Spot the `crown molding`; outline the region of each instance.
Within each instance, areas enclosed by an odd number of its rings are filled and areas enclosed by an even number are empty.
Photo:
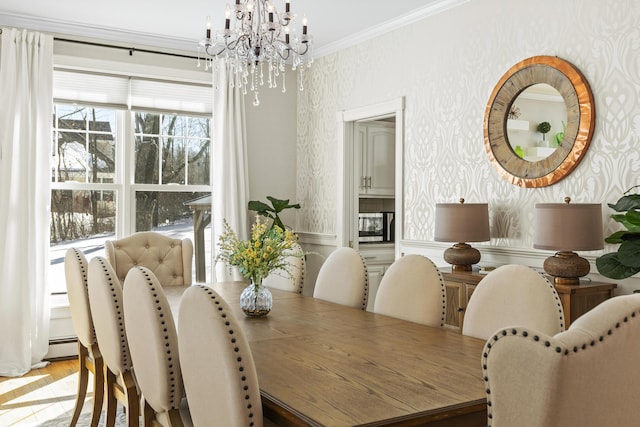
[[[172,37],[154,34],[115,29],[107,27],[90,25],[68,21],[54,20],[46,18],[34,17],[2,12],[0,16],[0,26],[22,28],[49,33],[54,35],[67,36],[76,36],[80,40],[86,40],[90,39],[121,43],[128,47],[139,46],[153,47],[160,51],[168,51],[175,50],[195,55],[198,41],[189,39]]]
[[[319,58],[339,51],[353,46],[368,40],[413,23],[455,7],[459,6],[471,0],[442,0],[431,3],[424,7],[415,10],[411,12],[349,36],[316,49],[312,52],[315,58]]]
[[[89,39],[121,43],[130,48],[134,39],[136,46],[147,46],[167,51],[175,50],[196,55],[198,40],[179,38],[147,33],[116,29],[110,27],[89,25],[75,22],[49,19],[2,12],[0,16],[0,26],[23,28],[49,33],[54,35],[74,36],[84,40]],[[440,0],[406,14],[313,50],[313,55],[317,58],[328,55],[353,46],[386,33],[466,3],[471,0]]]

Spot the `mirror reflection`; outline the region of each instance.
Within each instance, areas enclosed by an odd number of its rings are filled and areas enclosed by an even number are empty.
[[[509,112],[507,123],[507,137],[510,145],[515,154],[527,161],[533,162],[541,160],[551,155],[561,145],[567,122],[567,109],[562,95],[551,85],[544,83],[538,83],[530,86],[520,93],[513,103]]]
[[[535,56],[521,61],[510,68],[494,87],[485,111],[484,132],[485,149],[492,165],[503,178],[516,185],[524,187],[542,187],[552,185],[565,177],[578,165],[590,143],[593,133],[595,118],[595,107],[592,93],[584,76],[570,63],[557,57],[545,56]],[[535,102],[545,102],[537,106],[530,106]]]

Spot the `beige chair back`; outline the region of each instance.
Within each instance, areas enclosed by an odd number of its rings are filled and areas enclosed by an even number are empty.
[[[299,244],[295,244],[287,253],[291,253],[291,255],[286,256],[286,261],[289,266],[287,271],[289,272],[278,269],[271,272],[263,281],[263,285],[272,288],[293,292],[302,293],[304,285],[305,263],[304,252]]]
[[[190,239],[175,239],[156,232],[139,232],[121,239],[105,241],[105,248],[106,258],[116,271],[118,279],[123,283],[130,269],[137,266],[143,266],[149,268],[156,276],[163,286],[177,286],[190,285],[192,281],[193,244]]]
[[[316,281],[313,296],[315,298],[365,310],[368,298],[368,272],[366,264],[364,260],[358,252],[352,248],[346,247],[340,247],[333,251],[327,258],[320,268]]]
[[[462,334],[483,339],[487,339],[494,334],[496,330],[511,326],[520,326],[532,328],[549,335],[553,335],[565,329],[564,315],[561,301],[553,285],[543,276],[527,266],[519,265],[504,265],[491,272],[478,283],[468,303],[464,318]]]
[[[74,247],[67,250],[65,257],[65,278],[73,327],[81,344],[88,348],[97,342],[90,308],[88,289],[88,263],[86,258],[82,252]]]
[[[252,354],[241,324],[235,317],[229,305],[213,289],[200,285],[194,285],[185,292],[181,300],[178,325],[180,358],[187,398],[195,426],[217,425],[230,427],[263,426],[262,408],[259,385]]]
[[[78,384],[75,404],[70,423],[70,427],[75,427],[79,420],[86,398],[89,381],[89,373],[93,373],[93,400],[91,420],[89,422],[89,427],[94,427],[98,425],[103,405],[105,385],[104,372],[104,362],[98,345],[91,313],[88,289],[88,263],[83,253],[75,248],[69,248],[65,255],[65,274],[67,291],[73,326],[78,338]]]
[[[637,403],[637,397],[640,393],[640,371],[637,367],[640,353],[640,294],[632,294],[612,298],[602,303],[573,322],[567,331],[552,336],[530,328],[514,327],[498,331],[486,344],[482,361],[486,382],[489,425],[495,427],[520,426],[535,427],[561,427],[570,426],[591,427],[614,426],[638,426],[640,418],[640,407]]]
[[[93,257],[89,263],[88,286],[92,317],[98,342],[105,362],[108,367],[116,376],[130,370],[132,366],[124,321],[122,287],[113,268],[103,257]]]
[[[445,321],[446,301],[446,294],[445,285],[441,273],[431,260],[421,255],[405,255],[394,262],[387,270],[380,283],[376,296],[373,312],[431,326],[443,326]]]
[[[134,369],[140,390],[146,403],[152,408],[159,419],[168,418],[171,411],[179,411],[183,393],[183,387],[176,328],[170,307],[160,282],[150,269],[143,267],[134,267],[126,276],[124,287],[124,317]],[[164,426],[170,422],[162,422]]]

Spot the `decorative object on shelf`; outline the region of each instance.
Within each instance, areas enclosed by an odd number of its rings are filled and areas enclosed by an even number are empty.
[[[555,141],[557,146],[560,147],[562,144],[566,130],[566,123],[563,121],[562,120],[563,129],[562,131],[555,134]]]
[[[543,141],[547,140],[546,139],[546,134],[551,130],[551,126],[550,123],[545,121],[538,124],[537,129],[537,131],[541,133],[543,137]]]
[[[282,229],[286,229],[279,216],[279,213],[286,209],[300,209],[300,204],[289,204],[289,199],[283,200],[275,198],[271,196],[267,196],[267,199],[271,202],[271,206],[261,201],[250,201],[248,204],[248,209],[255,212],[259,215],[269,218],[273,220],[271,227],[278,226]]]
[[[614,204],[607,205],[619,214],[611,214],[611,218],[623,225],[627,229],[617,231],[607,237],[604,241],[611,244],[621,244],[616,252],[608,253],[596,259],[596,265],[600,274],[607,277],[615,279],[624,279],[632,276],[640,272],[640,194],[636,193],[630,194],[632,190],[640,187],[640,185],[636,185],[625,192],[621,198]]]
[[[216,259],[226,262],[228,266],[235,266],[244,278],[250,279],[251,283],[243,292],[241,296],[241,307],[246,315],[254,317],[266,316],[272,308],[272,300],[270,292],[262,283],[263,279],[273,270],[278,269],[290,274],[289,267],[286,256],[291,254],[290,250],[297,241],[297,235],[289,230],[284,230],[276,225],[268,228],[266,221],[261,216],[257,216],[252,228],[251,238],[247,240],[240,240],[225,219],[224,224],[224,230],[219,239],[219,252]]]
[[[435,235],[434,240],[445,242],[458,242],[444,251],[444,260],[452,265],[452,271],[472,271],[472,265],[478,263],[481,257],[480,252],[465,242],[481,242],[490,240],[488,208],[488,203],[477,203],[465,204],[465,200],[461,198],[459,203],[436,203]]]
[[[509,111],[508,115],[508,119],[510,119],[514,120],[519,118],[521,114],[520,109],[514,105],[512,105]]]
[[[515,154],[519,156],[517,157],[524,158],[525,153],[521,146],[519,145],[517,145],[514,150]]]
[[[206,57],[205,69],[218,67],[216,59],[221,57],[227,60],[235,77],[235,82],[240,85],[246,94],[247,85],[254,94],[254,106],[260,105],[258,87],[264,85],[265,77],[270,88],[277,88],[277,79],[282,75],[282,91],[286,93],[285,66],[289,63],[294,71],[298,69],[300,73],[299,90],[304,90],[302,74],[313,62],[311,51],[312,39],[309,35],[306,14],[302,19],[302,31],[299,35],[292,29],[297,17],[291,10],[290,0],[286,0],[284,12],[278,12],[271,0],[236,0],[234,6],[226,5],[224,30],[218,32],[212,38],[210,18],[207,18],[206,36],[199,44],[199,51],[203,51]]]
[[[601,204],[570,204],[571,199],[565,196],[564,203],[539,203],[535,205],[535,227],[533,248],[558,251],[552,256],[545,259],[543,266],[546,273],[554,277],[554,284],[575,285],[580,283],[579,279],[589,273],[590,266],[587,260],[577,255],[574,251],[586,251],[602,249],[604,246],[602,221]]]

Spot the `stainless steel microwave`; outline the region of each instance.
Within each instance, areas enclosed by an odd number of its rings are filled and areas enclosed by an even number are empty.
[[[381,242],[393,242],[394,240],[395,231],[394,214],[393,212],[380,212],[378,213],[360,213],[358,219],[358,241],[362,243]]]

